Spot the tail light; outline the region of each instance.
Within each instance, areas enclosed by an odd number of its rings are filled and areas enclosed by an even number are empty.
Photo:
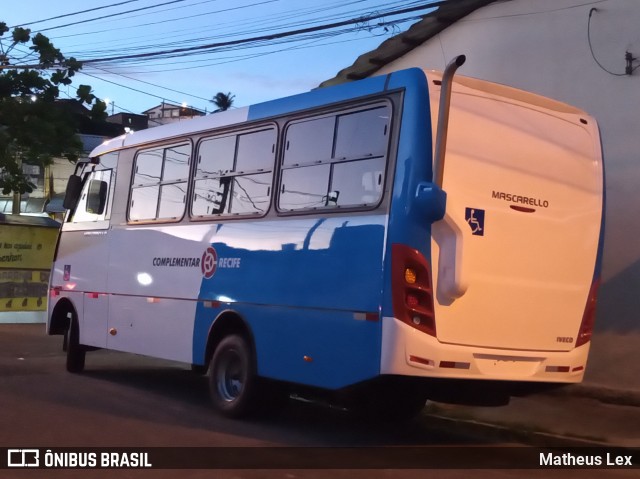
[[[590,289],[581,324],[576,341],[576,348],[590,341],[593,331],[595,322],[597,295],[600,282],[597,278],[593,283]]]
[[[436,335],[433,295],[430,266],[422,254],[417,250],[401,244],[393,244],[392,249],[392,295],[394,316],[403,322],[419,330],[432,336]]]

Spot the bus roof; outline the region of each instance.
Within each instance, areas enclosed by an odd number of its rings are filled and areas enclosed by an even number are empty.
[[[91,152],[90,157],[95,157],[114,150],[153,142],[209,130],[235,124],[267,118],[353,99],[383,92],[387,90],[424,84],[426,76],[422,70],[414,68],[385,75],[330,87],[317,89],[307,92],[246,107],[226,111],[134,132],[117,137],[107,141],[97,147]],[[393,76],[393,86],[389,80]]]

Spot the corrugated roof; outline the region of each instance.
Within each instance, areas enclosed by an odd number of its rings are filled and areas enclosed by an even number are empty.
[[[324,87],[361,79],[371,76],[381,68],[404,55],[439,33],[460,19],[495,0],[449,0],[434,11],[424,16],[422,20],[416,23],[404,32],[386,40],[377,48],[358,57],[352,65],[342,70],[334,77],[321,83],[319,87]]]

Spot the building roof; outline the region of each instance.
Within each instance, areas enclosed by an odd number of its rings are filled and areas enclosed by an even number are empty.
[[[207,114],[203,111],[189,106],[184,106],[165,101],[164,102],[146,110],[141,113],[146,115],[153,111],[160,110],[170,110],[179,109],[182,116],[201,116]]]
[[[340,71],[336,76],[321,83],[320,87],[330,86],[350,81],[363,79],[372,75],[386,65],[401,57],[422,44],[465,16],[496,0],[449,0],[432,12],[424,16],[422,20],[416,23],[404,32],[386,40],[376,49],[359,56],[352,65]]]

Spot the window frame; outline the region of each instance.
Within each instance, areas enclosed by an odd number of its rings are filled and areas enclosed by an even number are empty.
[[[384,94],[361,99],[283,114],[262,120],[191,133],[182,137],[175,137],[159,142],[147,143],[134,149],[126,214],[126,223],[136,225],[163,223],[179,223],[186,220],[196,223],[262,218],[270,215],[274,217],[321,215],[336,215],[344,213],[377,210],[388,198],[390,185],[393,180],[395,165],[396,142],[399,127],[397,118],[402,118],[392,94]],[[378,198],[372,203],[349,205],[330,205],[292,210],[280,208],[281,189],[283,172],[288,169],[317,165],[329,165],[330,171],[327,186],[327,191],[332,183],[334,165],[372,160],[381,158],[383,166]],[[178,218],[162,218],[133,220],[130,218],[131,198],[134,188],[135,168],[139,154],[150,150],[177,147],[183,145],[190,147],[189,173],[186,179],[186,202],[182,217]],[[193,201],[196,194],[197,180],[244,177],[258,174],[270,174],[268,203],[263,212],[249,213],[220,213],[205,215],[194,215],[193,210]],[[389,119],[387,125],[386,141],[381,155],[359,156],[344,158],[335,157],[339,117],[377,108],[387,108]],[[284,167],[287,132],[291,125],[302,122],[329,117],[334,118],[334,126],[331,149],[332,158],[325,160],[299,164],[289,167]],[[269,167],[254,170],[236,171],[238,156],[238,136],[262,131],[273,131],[275,143],[272,160]],[[202,144],[208,140],[234,136],[235,142],[233,165],[234,170],[221,171],[198,178],[198,155]],[[153,184],[160,187],[166,183],[161,181]],[[172,181],[167,184],[183,183],[180,181]],[[158,199],[157,216],[160,201]]]
[[[193,165],[193,157],[194,145],[191,137],[177,138],[170,142],[153,145],[141,145],[135,152],[132,163],[129,193],[126,210],[126,219],[128,224],[173,223],[179,223],[184,219],[187,213],[187,202],[190,194],[189,190],[191,186],[191,173]],[[159,181],[152,183],[136,184],[135,180],[138,157],[142,154],[154,150],[163,150],[162,162]],[[162,186],[176,185],[182,184],[186,185],[185,192],[185,206],[180,217],[158,218],[162,197]],[[155,218],[136,219],[131,219],[131,212],[134,189],[158,187],[158,198],[156,201],[156,207]],[[188,164],[185,177],[168,181],[163,180],[165,168],[166,154],[166,150],[183,146],[189,146]]]
[[[196,145],[194,160],[190,181],[192,188],[189,198],[189,217],[193,222],[221,221],[252,218],[262,218],[269,214],[272,208],[274,195],[273,190],[276,177],[280,139],[280,129],[277,121],[270,121],[263,123],[257,124],[238,129],[230,129],[216,132],[199,138]],[[231,184],[227,195],[232,197],[235,178],[256,176],[263,174],[270,174],[268,199],[268,203],[263,212],[241,213],[227,213],[223,212],[204,215],[195,215],[193,205],[197,189],[196,185],[198,181],[228,178]],[[272,157],[268,168],[260,168],[249,170],[236,170],[238,161],[239,139],[242,135],[271,131],[275,137],[272,149]],[[220,139],[227,137],[235,137],[235,144],[232,170],[221,170],[203,177],[197,177],[199,163],[200,149],[203,143],[210,140]]]
[[[396,113],[394,103],[390,97],[387,96],[318,113],[313,113],[287,119],[283,129],[281,140],[281,151],[278,163],[277,193],[274,197],[275,210],[279,216],[288,216],[322,214],[333,214],[345,212],[374,210],[380,207],[385,199],[390,174],[393,174],[390,163],[395,132],[395,119]],[[332,182],[334,171],[333,165],[350,163],[377,158],[382,158],[384,163],[383,178],[380,186],[381,190],[379,198],[371,204],[355,205],[330,205],[292,210],[281,208],[280,203],[282,192],[282,181],[284,171],[292,169],[324,165],[330,165],[329,177],[327,185],[327,197],[330,193],[329,188]],[[334,157],[336,150],[336,145],[338,134],[339,117],[383,107],[387,107],[389,114],[386,145],[382,156],[365,156],[338,158]],[[289,129],[292,125],[311,120],[327,118],[332,116],[335,122],[331,149],[331,158],[326,160],[297,163],[292,166],[285,166],[287,135]]]

